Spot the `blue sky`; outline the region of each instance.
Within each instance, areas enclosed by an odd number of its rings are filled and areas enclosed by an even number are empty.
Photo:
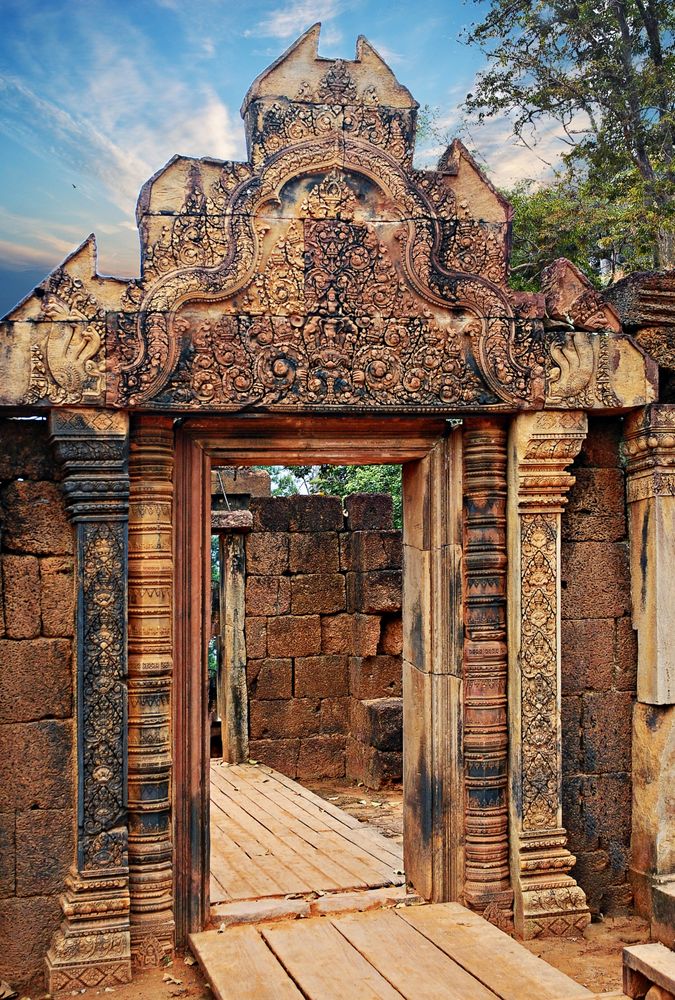
[[[134,219],[135,202],[141,184],[174,154],[238,159],[246,157],[239,107],[251,80],[313,22],[322,21],[321,55],[353,59],[356,36],[364,33],[420,103],[440,109],[440,125],[450,138],[462,123],[458,106],[483,63],[481,53],[462,44],[458,35],[482,9],[470,0],[421,0],[414,4],[392,0],[205,0],[67,0],[0,0],[0,316],[24,295],[92,231],[97,234],[100,273],[127,275],[138,274],[138,244]],[[501,184],[540,174],[558,151],[551,131],[535,155],[510,143],[508,122],[497,121],[464,139],[482,154],[494,179]],[[420,164],[432,164],[441,150],[430,139],[419,153]]]

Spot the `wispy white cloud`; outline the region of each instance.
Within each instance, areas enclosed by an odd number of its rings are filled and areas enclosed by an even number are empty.
[[[346,4],[340,0],[295,0],[284,7],[272,10],[256,24],[254,28],[246,30],[244,34],[248,36],[257,34],[280,39],[288,39],[299,35],[314,23],[320,20],[325,25],[339,16],[345,8]],[[329,33],[324,26],[322,41],[327,44],[332,44],[337,38],[327,38]],[[333,31],[334,37],[339,34]]]
[[[19,271],[37,268],[44,268],[45,276],[74,249],[74,245],[67,245],[67,249],[61,253],[52,251],[21,242],[0,239],[0,265],[6,269],[14,271]]]
[[[383,42],[376,39],[369,39],[372,45],[387,64],[391,66],[404,65],[407,61],[405,56]]]

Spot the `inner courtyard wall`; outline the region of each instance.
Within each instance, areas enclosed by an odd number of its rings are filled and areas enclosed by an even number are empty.
[[[612,913],[631,905],[632,894],[627,875],[630,858],[631,812],[631,727],[637,675],[637,639],[631,623],[629,558],[625,495],[625,474],[621,459],[622,421],[617,417],[589,417],[589,433],[571,471],[576,478],[562,520],[562,624],[563,822],[568,832],[569,848],[578,859],[572,874],[585,892],[591,912]]]
[[[324,496],[252,497],[253,530],[246,538],[246,633],[250,756],[297,779],[350,778],[376,788],[402,777],[401,532],[393,528],[391,497],[378,494],[359,494],[344,499]]]
[[[73,531],[68,520],[59,482],[60,474],[51,454],[45,419],[0,419],[0,574],[0,941],[0,979],[26,988],[42,982],[44,957],[51,939],[63,916],[58,900],[75,854],[75,797],[72,648],[74,620]]]

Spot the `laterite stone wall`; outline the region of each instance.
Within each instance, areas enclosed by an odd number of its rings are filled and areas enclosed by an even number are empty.
[[[0,955],[0,977],[16,986],[42,982],[44,955],[62,916],[58,898],[74,856],[74,799],[72,638],[74,618],[73,539],[49,446],[46,421],[4,419],[0,420],[0,939],[4,942]]]
[[[625,498],[625,477],[620,458],[621,422],[618,418],[589,417],[589,434],[573,470],[576,478],[562,522],[562,704],[563,726],[563,820],[569,834],[569,847],[578,860],[572,873],[586,893],[592,912],[611,913],[631,905],[632,895],[627,879],[631,824],[631,718],[636,689],[637,643],[630,616],[630,583]]]
[[[390,496],[359,494],[342,501],[337,497],[305,496],[252,498],[253,530],[246,538],[246,635],[251,757],[301,779],[346,776],[375,787],[401,778],[402,678],[401,649],[401,532],[392,529],[392,505]]]

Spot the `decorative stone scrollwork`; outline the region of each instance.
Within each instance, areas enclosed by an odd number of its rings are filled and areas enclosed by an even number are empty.
[[[562,777],[560,701],[560,521],[568,490],[575,480],[566,469],[577,454],[586,435],[587,419],[583,412],[520,414],[512,424],[509,446],[509,661],[511,866],[516,930],[526,938],[579,933],[591,918],[583,892],[568,873],[576,860],[566,847],[566,835],[562,825],[561,784]]]
[[[130,980],[129,896],[126,768],[127,746],[127,649],[126,616],[127,611],[128,419],[125,413],[103,411],[53,410],[50,417],[51,434],[65,471],[64,493],[76,533],[76,568],[78,583],[77,624],[77,676],[78,826],[76,866],[69,878],[62,904],[65,919],[46,956],[50,992],[116,985]]]

